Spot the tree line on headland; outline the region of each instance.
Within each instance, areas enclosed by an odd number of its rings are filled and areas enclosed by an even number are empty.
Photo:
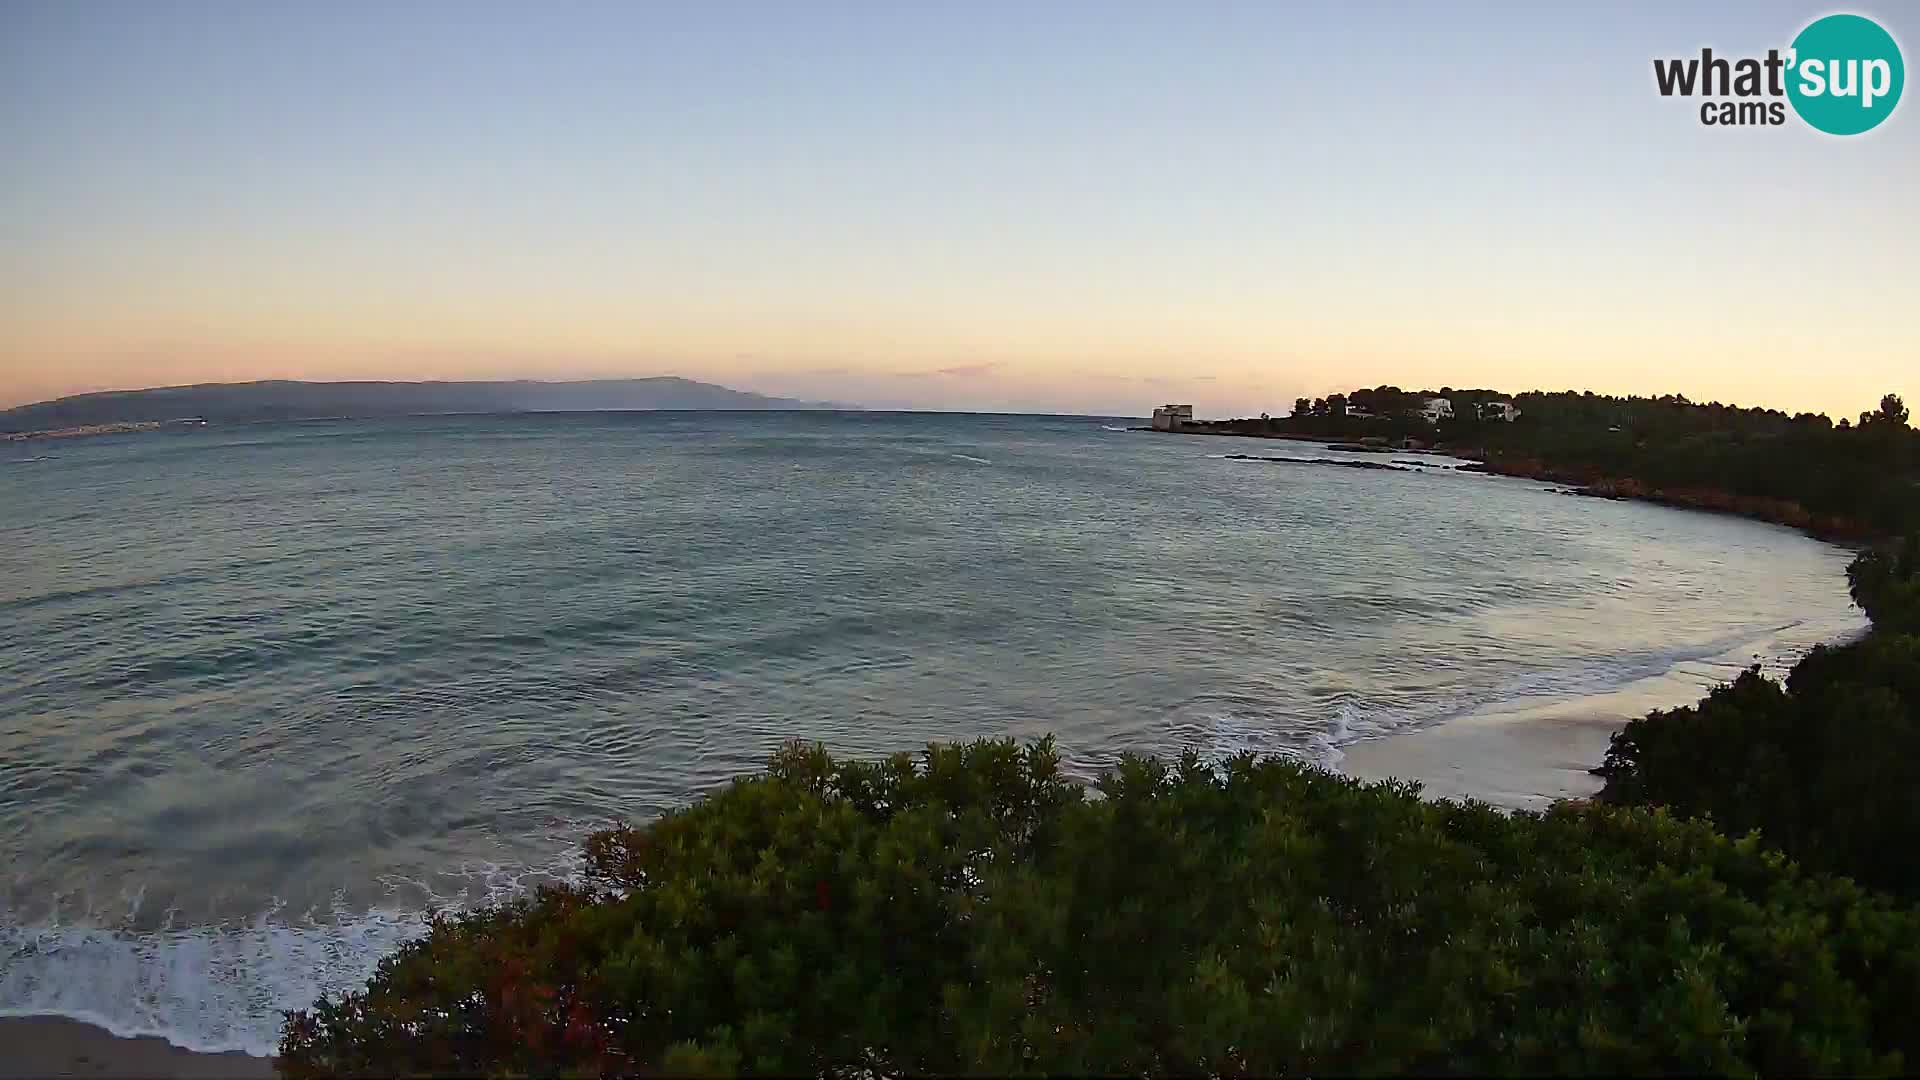
[[[836,761],[819,746],[789,745],[766,767],[657,820],[593,834],[586,878],[485,910],[436,918],[429,934],[385,960],[367,988],[288,1014],[278,1067],[287,1076],[423,1074],[1017,1074],[1668,1073],[1901,1075],[1920,1064],[1920,539],[1891,535],[1914,522],[1914,435],[1895,397],[1854,425],[1653,399],[1517,398],[1524,418],[1585,417],[1555,434],[1518,422],[1467,427],[1481,445],[1654,484],[1706,483],[1798,504],[1876,535],[1847,576],[1872,628],[1860,641],[1814,649],[1780,685],[1750,670],[1694,707],[1654,712],[1614,736],[1598,800],[1530,814],[1420,798],[1413,784],[1363,784],[1291,761],[1243,755],[1221,764],[1127,756],[1089,790],[1062,777],[1052,742],[984,741],[873,761]],[[1349,416],[1299,416],[1350,437]],[[1797,446],[1816,463],[1769,471]]]
[[[1384,386],[1295,402],[1292,415],[1194,423],[1188,430],[1203,433],[1415,440],[1479,460],[1486,471],[1576,485],[1592,494],[1645,499],[1694,508],[1726,511],[1800,528],[1825,538],[1861,540],[1919,528],[1915,483],[1920,481],[1920,436],[1910,427],[1907,407],[1897,395],[1887,394],[1875,409],[1836,423],[1823,414],[1691,402],[1683,396],[1624,397],[1572,392],[1530,392],[1509,397],[1490,390],[1407,391]],[[1481,405],[1508,400],[1519,412],[1511,422],[1485,416]],[[1447,398],[1451,414],[1432,422],[1418,412],[1432,398]]]

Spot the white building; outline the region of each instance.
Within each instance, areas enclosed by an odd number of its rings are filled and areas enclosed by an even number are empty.
[[[1344,405],[1344,415],[1349,417],[1364,418],[1372,418],[1376,415],[1364,406],[1351,404]]]
[[[1521,414],[1521,410],[1517,408],[1509,401],[1489,401],[1481,404],[1479,413],[1482,420],[1497,420],[1505,422],[1511,422]]]
[[[1184,404],[1167,404],[1155,409],[1152,416],[1151,427],[1156,430],[1172,431],[1193,423],[1193,406]]]
[[[1443,419],[1451,419],[1455,415],[1450,397],[1430,397],[1425,400],[1420,410],[1420,414],[1430,423],[1437,423]]]

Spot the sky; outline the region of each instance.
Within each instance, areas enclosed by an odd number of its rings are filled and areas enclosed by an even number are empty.
[[[1905,102],[1873,133],[1837,139],[1804,126],[1705,128],[1693,102],[1656,94],[1652,59],[1783,49],[1827,4],[1037,3],[370,3],[0,2],[0,407],[96,389],[255,379],[588,378],[674,374],[762,392],[885,407],[1142,415],[1164,401],[1192,402],[1201,417],[1286,411],[1294,398],[1361,386],[1593,389],[1857,414],[1890,390],[1920,400],[1920,100]],[[1845,7],[1875,18],[1920,60],[1920,4]]]

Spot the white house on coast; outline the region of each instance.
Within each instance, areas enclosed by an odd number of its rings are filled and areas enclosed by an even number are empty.
[[[1420,415],[1430,423],[1437,423],[1443,419],[1451,419],[1454,415],[1453,405],[1450,398],[1437,396],[1426,398],[1420,409]]]
[[[1489,401],[1480,404],[1479,415],[1481,420],[1496,420],[1504,422],[1511,422],[1520,415],[1521,411],[1509,401]]]
[[[1172,431],[1193,423],[1193,406],[1186,404],[1167,404],[1155,409],[1152,415],[1151,425],[1154,430]]]

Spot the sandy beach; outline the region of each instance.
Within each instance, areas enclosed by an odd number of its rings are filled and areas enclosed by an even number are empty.
[[[1346,747],[1339,768],[1348,775],[1369,780],[1393,778],[1420,781],[1428,798],[1472,798],[1510,809],[1543,810],[1559,799],[1591,797],[1603,784],[1588,771],[1602,764],[1613,732],[1653,710],[1694,704],[1714,686],[1732,679],[1756,657],[1738,650],[1723,656],[1679,664],[1661,676],[1645,679],[1607,693],[1535,705],[1507,706],[1474,714],[1428,729],[1359,742]]]
[[[1590,797],[1600,789],[1602,781],[1588,772],[1603,760],[1610,738],[1632,715],[1595,711],[1590,700],[1536,710],[1470,717],[1423,731],[1365,741],[1347,748],[1341,771],[1370,781],[1392,778],[1420,781],[1425,795],[1435,798],[1473,798],[1509,809],[1544,810],[1558,799]]]
[[[123,1038],[87,1023],[59,1017],[0,1017],[0,1080],[50,1077],[143,1078],[215,1078],[233,1080],[275,1076],[271,1059],[239,1053],[205,1054],[182,1049],[156,1037]]]

